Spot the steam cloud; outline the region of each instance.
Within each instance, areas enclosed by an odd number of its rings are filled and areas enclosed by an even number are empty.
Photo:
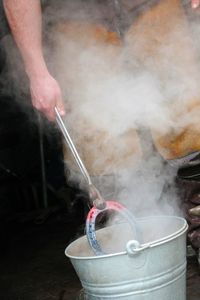
[[[166,12],[161,20],[151,24],[156,5],[148,6],[150,13],[141,13],[139,20],[129,17],[124,32],[124,39],[111,32],[115,29],[113,2],[108,0],[108,6],[100,2],[94,5],[94,1],[87,1],[87,7],[84,1],[52,1],[52,6],[48,5],[45,12],[46,36],[49,43],[54,45],[52,53],[47,46],[46,53],[49,66],[61,85],[66,106],[70,105],[71,111],[66,119],[66,124],[90,173],[94,177],[94,181],[105,197],[114,197],[128,206],[136,215],[157,214],[181,214],[176,205],[177,191],[174,185],[176,170],[166,163],[166,159],[175,158],[160,144],[160,138],[172,136],[178,136],[188,128],[198,132],[199,104],[200,87],[199,82],[200,76],[198,62],[199,57],[197,52],[199,24],[192,19],[189,24],[178,1],[160,1],[165,3],[157,8],[157,13]],[[109,184],[102,185],[101,176],[114,177]],[[191,149],[184,148],[176,156],[186,155]],[[153,136],[153,144],[151,138],[147,140],[143,133],[149,129],[149,137]],[[121,1],[127,2],[125,8],[129,9],[130,1]],[[132,19],[136,20],[132,25],[128,23]],[[164,30],[159,26],[164,23]],[[52,31],[51,24],[55,24]]]
[[[71,18],[77,21],[64,22],[63,27],[57,29],[55,37],[57,48],[54,69],[62,87],[65,99],[71,108],[71,112],[67,119],[67,126],[70,126],[82,157],[105,197],[112,196],[124,203],[137,215],[154,214],[180,214],[177,204],[177,191],[174,185],[174,178],[176,174],[176,169],[171,167],[164,159],[169,158],[168,154],[162,158],[159,154],[159,149],[157,141],[160,137],[171,134],[177,136],[183,132],[187,127],[197,130],[199,87],[199,76],[197,51],[195,49],[190,25],[177,1],[172,1],[172,7],[176,6],[173,13],[169,1],[166,1],[161,11],[165,8],[171,9],[162,21],[164,25],[164,31],[159,28],[159,21],[152,30],[148,28],[148,15],[146,20],[141,20],[147,28],[143,28],[138,21],[124,34],[124,40],[118,41],[116,36],[116,43],[104,43],[95,33],[95,27],[104,25],[104,20],[99,17],[92,19],[79,8],[79,15]],[[135,142],[127,164],[127,154],[124,148],[129,148],[129,142],[121,137],[130,131],[134,132],[132,138]],[[99,176],[111,174],[115,177],[115,184],[111,183],[110,191],[108,187],[102,186]],[[106,151],[98,151],[107,148],[112,148],[113,156],[112,168],[105,159]],[[150,130],[156,145],[152,145],[151,138],[147,142],[141,133],[146,128]],[[94,139],[99,132],[103,132],[103,139]],[[179,156],[188,154],[184,146],[181,153],[176,154]],[[88,162],[88,157],[92,152],[93,162]],[[125,161],[118,167],[118,157]],[[85,142],[88,138],[90,142],[88,146]],[[163,149],[160,154],[167,154]],[[144,149],[149,155],[144,155]],[[104,166],[103,172],[99,166]],[[118,141],[117,145],[111,141]]]

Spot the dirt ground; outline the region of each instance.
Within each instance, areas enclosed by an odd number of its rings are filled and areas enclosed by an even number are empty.
[[[5,228],[1,228],[5,234],[1,244],[0,271],[0,300],[72,300],[79,299],[79,295],[81,290],[81,285],[77,277],[71,264],[64,254],[64,250],[69,243],[82,233],[83,227],[72,217],[67,216],[63,213],[51,217],[42,224],[38,225],[31,221],[24,220],[20,217],[20,221],[15,221],[4,223]],[[200,300],[200,277],[197,262],[194,258],[188,258],[187,287],[188,300]]]

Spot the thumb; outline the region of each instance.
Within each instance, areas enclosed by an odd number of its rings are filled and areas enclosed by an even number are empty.
[[[64,116],[66,112],[64,102],[61,95],[57,98],[56,105],[56,106],[61,116]]]

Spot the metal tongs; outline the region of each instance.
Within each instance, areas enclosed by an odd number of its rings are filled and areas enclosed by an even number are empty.
[[[78,166],[88,185],[90,202],[93,207],[90,210],[87,216],[86,225],[86,233],[88,241],[92,249],[96,255],[100,255],[104,254],[97,240],[95,229],[95,225],[98,215],[108,210],[114,210],[119,213],[128,220],[138,241],[140,240],[141,233],[137,225],[137,223],[133,216],[126,207],[116,201],[110,200],[105,201],[102,197],[97,189],[92,182],[88,172],[79,155],[74,144],[73,143],[71,138],[59,113],[57,108],[55,108],[56,118],[57,123],[63,135],[64,139],[66,143],[69,147]],[[139,242],[136,243],[139,245]]]
[[[102,197],[100,193],[97,188],[93,184],[90,176],[78,153],[74,144],[69,134],[57,108],[55,106],[56,121],[63,135],[64,139],[66,143],[70,149],[77,164],[88,185],[89,196],[91,203],[91,205],[95,207],[100,210],[103,210],[106,206],[106,202]]]

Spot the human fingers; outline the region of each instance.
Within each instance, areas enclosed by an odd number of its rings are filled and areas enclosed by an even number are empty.
[[[61,115],[65,115],[65,109],[64,104],[62,99],[61,90],[58,82],[50,75],[48,73],[46,77],[32,79],[30,87],[33,106],[38,110],[42,112],[47,118],[50,122],[55,120],[55,109],[56,105],[59,110]]]

